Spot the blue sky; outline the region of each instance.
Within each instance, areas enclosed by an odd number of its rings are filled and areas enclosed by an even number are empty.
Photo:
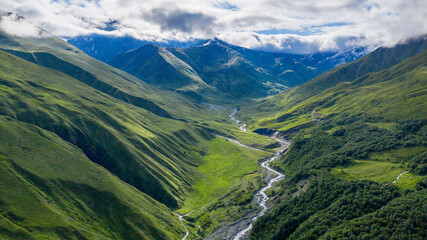
[[[408,38],[427,33],[427,0],[256,0],[182,0],[178,1],[162,0],[99,0],[95,1],[77,0],[1,0],[0,9],[17,13],[37,25],[58,36],[69,37],[92,34],[101,34],[119,36],[127,35],[140,39],[152,41],[161,41],[168,40],[185,41],[197,38],[207,39],[216,37],[233,44],[255,49],[296,53],[307,53],[319,51],[333,51],[360,46],[369,46],[390,45]]]

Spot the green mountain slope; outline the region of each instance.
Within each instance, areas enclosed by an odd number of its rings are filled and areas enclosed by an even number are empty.
[[[270,90],[274,92],[274,88],[280,88],[281,86],[274,86],[273,78],[269,75],[247,60],[242,55],[220,42],[213,42],[204,46],[182,49],[171,49],[171,52],[188,63],[197,71],[207,84],[214,86],[222,92],[226,93],[233,98],[252,97],[256,97],[265,96]],[[271,82],[271,86],[266,85],[269,80]],[[282,90],[285,89],[283,85]]]
[[[23,38],[9,35],[0,31],[0,48],[24,58],[35,63],[63,72],[98,90],[121,100],[143,108],[150,109],[155,105],[168,113],[172,117],[177,119],[188,118],[197,114],[200,109],[206,108],[206,106],[194,104],[194,102],[180,94],[169,91],[165,91],[154,87],[127,73],[110,66],[87,55],[71,45],[53,36],[41,38]]]
[[[277,95],[266,101],[257,105],[253,112],[256,112],[260,115],[268,114],[268,112],[275,112],[288,110],[296,104],[340,83],[346,82],[350,82],[371,72],[377,72],[390,67],[402,61],[407,58],[422,52],[427,49],[426,39],[422,38],[410,40],[406,43],[395,46],[391,48],[382,47],[353,62],[342,65],[326,72],[302,85],[296,87],[284,93]]]
[[[189,230],[189,239],[209,238],[219,227],[231,225],[258,209],[253,194],[264,185],[258,161],[270,157],[277,145],[271,139],[249,132],[242,132],[229,118],[229,111],[220,106],[200,103],[207,100],[240,103],[249,98],[263,96],[286,88],[290,82],[300,82],[316,70],[277,55],[263,53],[257,59],[257,52],[230,46],[218,41],[195,48],[184,49],[149,46],[127,53],[133,56],[127,66],[151,84],[87,56],[56,37],[22,38],[0,33],[0,169],[0,239],[180,239],[186,232],[174,210],[186,216],[183,222]],[[286,154],[270,165],[286,174],[286,178],[269,190],[271,210],[254,224],[250,239],[336,239],[377,238],[424,239],[427,226],[425,222],[427,133],[427,65],[426,40],[422,39],[388,49],[382,48],[358,61],[332,70],[299,87],[253,106],[242,106],[238,119],[245,119],[249,129],[265,135],[279,130],[279,135],[291,139],[292,143]],[[257,149],[242,147],[230,140],[218,137],[212,133],[227,135]],[[135,65],[141,58],[146,61],[141,69]]]
[[[302,124],[315,124],[317,121],[329,116],[338,115],[344,113],[355,114],[359,114],[363,113],[368,116],[380,116],[390,120],[417,119],[424,118],[427,114],[425,103],[426,97],[426,83],[427,51],[424,52],[408,59],[388,69],[375,73],[368,74],[351,82],[347,82],[341,83],[322,92],[294,106],[288,110],[267,119],[263,119],[255,123],[252,127],[255,128],[263,127],[274,129],[287,130]]]
[[[189,85],[196,84],[206,85],[200,78],[196,72],[187,64],[170,53],[167,49],[149,44],[135,50],[120,55],[112,61],[110,63],[114,66],[119,65],[123,61],[123,68],[128,70],[127,71],[153,85],[157,86],[161,86],[165,88],[176,89]],[[139,61],[142,59],[146,61],[141,61],[139,65],[133,65],[134,61]],[[175,76],[172,81],[167,78],[171,76]],[[128,55],[136,59],[127,59],[127,55]],[[151,73],[145,70],[150,67]]]
[[[169,209],[121,180],[87,158],[81,150],[63,140],[53,133],[8,117],[0,116],[0,177],[1,181],[0,190],[0,238],[5,239],[121,239],[176,239],[183,234],[177,219]]]
[[[173,90],[201,101],[206,94],[210,95],[214,92],[217,92],[215,88],[205,83],[194,69],[185,62],[175,56],[165,48],[148,44],[138,49],[121,54],[109,62],[109,64],[123,69],[137,77],[152,85],[166,89]]]
[[[72,235],[63,231],[74,231],[80,238],[91,239],[95,238],[126,239],[132,238],[163,239],[176,239],[184,234],[182,226],[166,207],[173,209],[184,206],[183,214],[193,209],[197,211],[197,215],[191,217],[203,225],[203,230],[192,229],[194,236],[202,231],[206,235],[224,222],[233,221],[253,209],[245,206],[261,181],[257,161],[271,154],[249,150],[226,140],[215,140],[212,131],[225,131],[231,136],[238,137],[247,144],[272,144],[271,140],[263,139],[249,133],[244,133],[223,119],[228,119],[227,110],[224,117],[200,110],[198,118],[199,123],[168,118],[162,117],[146,109],[138,107],[115,98],[107,93],[103,93],[68,75],[30,62],[0,50],[0,115],[14,122],[27,132],[41,129],[35,134],[56,136],[48,145],[42,138],[35,138],[30,134],[21,134],[21,140],[54,149],[56,145],[66,145],[77,151],[87,164],[61,155],[49,154],[49,159],[41,153],[42,147],[23,156],[13,155],[8,147],[0,152],[10,162],[26,161],[33,156],[43,156],[27,169],[37,168],[36,175],[44,182],[51,170],[42,166],[50,161],[57,161],[62,166],[55,166],[55,171],[67,173],[75,177],[62,187],[63,182],[35,187],[44,189],[46,199],[54,198],[56,206],[53,211],[62,210],[58,215],[50,214],[45,218],[35,219],[25,204],[12,205],[19,201],[21,193],[12,196],[3,191],[1,196],[9,200],[1,208],[7,212],[19,211],[19,215],[31,215],[33,224],[27,224],[25,218],[8,216],[8,220],[0,228],[4,235],[13,238],[19,235],[16,225],[20,226],[24,236],[49,236],[60,238]],[[124,217],[133,215],[126,212],[129,201],[112,201],[103,208],[95,211],[90,207],[81,207],[78,213],[79,221],[65,222],[66,229],[56,231],[57,226],[53,224],[37,229],[37,233],[25,233],[45,221],[56,222],[57,218],[67,218],[72,212],[74,205],[83,206],[88,202],[97,206],[102,204],[97,199],[107,199],[97,191],[87,195],[77,191],[88,191],[85,180],[79,178],[86,172],[78,170],[80,166],[98,174],[92,177],[96,179],[112,176],[124,186],[144,197],[133,197],[146,199],[157,207],[140,203],[132,213],[137,215],[132,222]],[[87,221],[85,216],[96,217],[101,223],[87,224],[92,233],[73,229]],[[216,165],[216,158],[222,158],[224,166],[217,166],[221,171],[210,172],[205,166],[211,164]],[[5,180],[5,188],[19,184],[18,180]],[[217,213],[233,212],[233,218],[217,217]],[[122,194],[120,190],[104,189],[105,195],[116,194]],[[229,201],[227,205],[219,205],[211,199]],[[101,174],[87,166],[91,164],[102,170]],[[197,192],[204,193],[205,199],[194,197]],[[118,209],[114,216],[108,215],[111,208]],[[207,185],[203,184],[206,178],[207,173],[211,182]],[[68,186],[77,184],[82,186],[76,190]],[[25,145],[22,152],[34,147]],[[246,196],[246,201],[238,201],[242,195]],[[45,202],[33,201],[37,207]],[[4,140],[13,142],[6,133]],[[205,222],[205,217],[210,217],[213,222]],[[24,179],[23,174],[19,173],[16,178]],[[211,116],[215,116],[211,121],[203,120]],[[110,227],[112,221],[117,221],[116,226]],[[28,198],[36,198],[32,192]],[[63,166],[62,161],[70,165]],[[204,205],[207,209],[198,209]]]
[[[426,164],[425,157],[427,150],[427,50],[415,54],[425,47],[425,39],[418,44],[410,43],[385,50],[383,56],[374,59],[379,60],[383,57],[390,59],[397,59],[398,64],[374,67],[377,72],[368,73],[353,80],[341,82],[339,71],[352,68],[356,64],[361,64],[359,60],[346,66],[336,68],[327,73],[335,82],[321,91],[323,76],[314,79],[300,87],[295,88],[294,94],[298,94],[291,102],[292,96],[284,94],[276,97],[289,96],[275,107],[276,100],[260,103],[257,108],[261,109],[269,104],[263,111],[267,112],[273,109],[286,109],[262,119],[255,120],[249,127],[261,133],[270,133],[278,129],[281,135],[292,140],[292,144],[286,155],[271,165],[284,172],[287,177],[272,193],[273,201],[276,205],[272,210],[257,221],[250,235],[251,239],[423,239],[425,235],[425,218],[427,214],[423,205],[426,201]],[[240,113],[249,118],[248,113],[256,108],[248,107]],[[307,86],[319,86],[319,89],[307,89]],[[372,58],[368,55],[360,60]],[[402,58],[402,50],[407,56]],[[301,99],[292,104],[295,99]]]
[[[259,138],[255,133],[243,133],[229,120],[227,108],[200,103],[175,92],[156,88],[131,75],[91,58],[53,36],[44,38],[22,38],[0,33],[0,52],[0,117],[19,128],[21,141],[30,143],[22,146],[21,150],[29,154],[14,154],[11,147],[0,148],[1,159],[7,168],[17,172],[13,175],[5,175],[0,198],[2,220],[0,224],[0,238],[33,237],[47,238],[112,239],[176,239],[185,235],[184,228],[171,211],[186,206],[186,210],[201,207],[187,203],[189,196],[194,196],[196,191],[206,192],[204,201],[197,201],[207,209],[199,209],[193,219],[202,223],[207,215],[214,220],[199,231],[193,226],[191,236],[197,236],[202,231],[206,235],[223,223],[234,219],[216,217],[217,213],[233,212],[236,219],[252,209],[247,207],[248,201],[235,205],[243,194],[248,200],[260,183],[259,167],[256,162],[271,153],[256,154],[229,141],[220,141],[220,149],[235,157],[225,162],[233,169],[238,164],[242,165],[251,164],[239,171],[214,172],[209,186],[195,184],[203,180],[206,169],[202,167],[218,155],[213,133],[223,132],[249,145],[257,143],[256,147],[261,148],[272,143],[271,139]],[[48,174],[53,171],[48,165],[45,170],[42,165],[56,160],[54,170],[62,174],[51,181]],[[14,196],[8,193],[9,186],[24,186],[28,193],[17,192]],[[21,195],[30,201],[38,210],[34,213],[21,199]],[[217,205],[212,199],[232,201],[225,205]],[[15,143],[14,138],[4,135],[4,143]],[[53,153],[43,155],[42,148],[33,146],[44,146]],[[9,131],[5,122],[0,129],[0,134]],[[116,195],[125,196],[131,190],[133,201]],[[44,218],[36,218],[43,211],[47,211]],[[79,155],[71,157],[70,148]],[[47,207],[45,201],[53,203],[51,208]],[[22,168],[32,173],[17,171]],[[32,186],[25,186],[26,182],[31,182]],[[103,205],[102,198],[109,203]],[[43,157],[28,160],[34,156]],[[78,169],[84,167],[85,171]]]
[[[127,182],[153,197],[159,201],[171,206],[178,206],[179,199],[186,191],[184,186],[189,186],[190,182],[191,170],[190,166],[196,164],[200,161],[200,155],[190,150],[193,146],[203,142],[202,135],[207,135],[200,129],[195,129],[187,123],[166,118],[161,118],[147,110],[124,103],[106,94],[94,91],[85,84],[64,74],[31,63],[3,52],[1,56],[2,89],[1,114],[26,122],[31,123],[53,132],[65,140],[77,146],[93,161],[101,165]]]
[[[210,106],[196,103],[180,94],[155,88],[128,74],[89,57],[65,42],[54,37],[29,39],[10,36],[2,32],[0,43],[1,48],[33,63],[56,70],[52,71],[19,61],[15,58],[5,57],[3,68],[4,77],[2,81],[3,85],[18,89],[14,92],[7,92],[2,103],[3,114],[17,118],[22,121],[29,122],[56,133],[62,138],[81,148],[91,160],[100,164],[127,182],[160,201],[170,206],[177,207],[182,200],[191,185],[192,167],[200,162],[201,156],[196,152],[191,150],[200,143],[198,147],[202,148],[207,136],[205,130],[194,126],[201,118],[217,120],[217,113],[209,110]],[[59,92],[51,90],[50,84],[57,84]],[[38,96],[45,94],[52,97],[45,99]],[[17,80],[21,80],[25,84],[17,84]],[[175,118],[179,121],[166,120]],[[38,100],[33,102],[36,95]]]
[[[208,42],[202,46],[186,48],[163,48],[150,45],[121,54],[108,62],[114,66],[137,76],[149,83],[160,87],[176,89],[180,92],[195,97],[199,100],[225,101],[221,98],[233,99],[263,97],[280,92],[288,88],[304,82],[318,74],[318,70],[296,62],[289,56],[276,55],[234,47],[218,40]]]

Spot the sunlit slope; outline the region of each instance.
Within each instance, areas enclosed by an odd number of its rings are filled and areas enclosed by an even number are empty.
[[[299,125],[314,123],[328,116],[338,115],[342,113],[355,114],[365,114],[373,117],[380,116],[390,120],[417,119],[424,118],[427,114],[427,51],[424,52],[407,59],[396,65],[380,72],[368,74],[351,82],[347,82],[341,83],[334,87],[328,89],[294,106],[288,110],[280,113],[270,118],[261,120],[256,123],[253,128],[265,127],[266,128],[286,130]]]
[[[269,91],[280,86],[273,86],[273,77],[259,69],[237,52],[220,42],[214,42],[204,46],[182,49],[170,49],[171,52],[194,68],[206,83],[217,88],[232,98],[237,98],[258,97],[267,95]],[[271,82],[271,86],[266,85],[269,80]],[[283,85],[281,90],[287,89]]]
[[[159,109],[168,116],[179,119],[184,118],[188,119],[197,114],[199,109],[204,109],[205,106],[196,104],[192,101],[178,93],[158,89],[131,75],[93,58],[87,55],[80,50],[60,39],[53,36],[45,38],[23,38],[9,35],[0,31],[0,48],[4,50],[9,51],[35,63],[63,72],[102,92],[106,93],[118,99],[149,110],[155,109]]]
[[[0,205],[2,209],[0,213],[0,239],[7,239],[178,239],[183,233],[178,220],[168,208],[121,180],[103,168],[89,160],[81,150],[60,138],[55,134],[30,124],[25,123],[9,117],[0,116]]]
[[[338,85],[339,83],[350,82],[367,74],[380,71],[388,68],[410,57],[422,52],[427,49],[427,42],[423,36],[421,38],[409,41],[405,43],[397,45],[391,48],[382,47],[353,62],[342,65],[326,72],[302,85],[296,87],[284,93],[277,95],[270,99],[254,106],[251,111],[258,115],[264,115],[269,114],[272,112],[286,111],[293,107],[298,103],[318,94],[327,89]]]
[[[121,54],[108,63],[113,66],[117,66],[127,70],[126,71],[138,77],[151,85],[172,89],[177,89],[189,85],[202,85],[199,87],[207,87],[207,85],[189,65],[176,57],[165,48],[149,44],[140,48]],[[173,79],[169,79],[172,77],[173,75]]]
[[[29,62],[2,51],[0,55],[0,99],[0,114],[5,115],[24,122],[31,123],[52,132],[81,149],[88,158],[104,167],[122,179],[161,202],[172,207],[177,207],[191,183],[192,167],[200,162],[201,158],[199,154],[209,134],[204,130],[185,122],[157,116],[149,111],[124,102],[89,87],[85,84],[67,75]]]

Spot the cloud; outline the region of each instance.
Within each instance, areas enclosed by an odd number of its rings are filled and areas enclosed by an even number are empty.
[[[136,0],[18,0],[1,0],[0,8],[6,11],[15,12],[56,35],[68,37],[95,33],[119,36],[128,35],[144,40],[154,41],[171,40],[185,41],[196,38],[211,38],[216,37],[234,44],[259,49],[297,53],[320,51],[340,50],[354,46],[365,45],[369,46],[392,45],[401,40],[427,33],[427,1],[423,0],[302,0],[296,1],[290,0],[182,0],[178,2],[169,0],[142,1]]]
[[[31,37],[36,38],[47,37],[51,36],[50,34],[28,21],[22,17],[12,13],[0,13],[0,31],[5,32],[11,35],[21,37]]]
[[[320,35],[304,36],[292,34],[284,34],[268,35],[249,32],[241,32],[237,34],[223,34],[218,36],[218,38],[230,43],[252,49],[256,49],[271,52],[283,52],[297,54],[309,54],[317,52],[343,51],[352,49],[362,45],[363,46],[369,46],[369,44],[364,42],[366,37],[362,36],[346,36],[330,34]]]
[[[193,13],[185,11],[178,9],[173,11],[169,11],[162,8],[155,8],[148,13],[143,16],[146,20],[156,24],[160,25],[162,31],[180,31],[186,33],[193,33],[196,31],[204,30],[209,34],[212,30],[212,26],[214,25],[215,17],[205,15],[201,13]]]

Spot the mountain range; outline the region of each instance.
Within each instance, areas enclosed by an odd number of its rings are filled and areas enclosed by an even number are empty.
[[[215,101],[228,99],[237,100],[243,98],[258,98],[273,95],[305,82],[326,70],[347,61],[351,61],[361,56],[366,52],[362,49],[344,53],[320,53],[309,56],[262,52],[231,45],[217,39],[207,41],[203,45],[192,47],[182,48],[162,47],[149,44],[139,48],[121,54],[106,62],[114,66],[136,76],[150,84],[158,87],[176,91],[201,101]]]
[[[76,47],[80,49],[89,55],[97,59],[105,62],[115,57],[121,53],[135,49],[143,46],[147,44],[152,44],[164,47],[178,47],[183,48],[197,46],[202,45],[208,40],[197,39],[189,41],[182,42],[178,41],[156,41],[140,40],[136,38],[126,35],[121,37],[96,34],[92,34],[90,35],[86,35],[69,38],[65,38],[67,42]]]
[[[426,235],[427,157],[427,41],[425,36],[409,40],[392,47],[381,47],[369,53],[363,48],[346,52],[303,55],[262,52],[232,45],[216,39],[197,41],[188,45],[156,45],[131,39],[96,36],[102,44],[98,44],[89,52],[90,40],[84,36],[67,42],[39,28],[40,35],[33,37],[17,36],[0,30],[0,239],[231,239],[241,230],[246,228],[261,208],[255,196],[275,175],[258,164],[275,155],[278,159],[269,165],[286,176],[266,191],[267,211],[254,222],[245,239],[424,239]],[[285,152],[272,136],[290,140],[290,146]],[[26,20],[16,16],[17,24]]]

